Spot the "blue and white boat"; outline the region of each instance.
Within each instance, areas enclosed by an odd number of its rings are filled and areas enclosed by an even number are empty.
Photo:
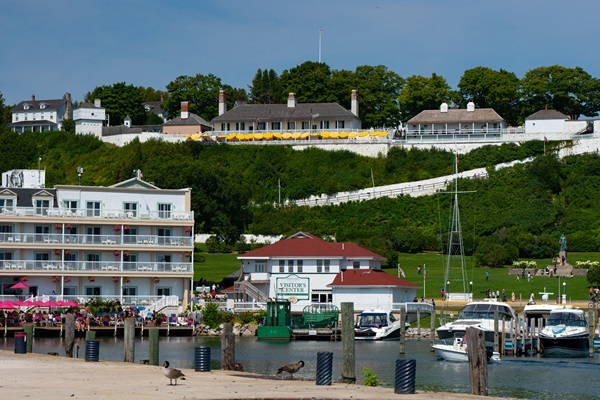
[[[585,357],[589,355],[589,333],[584,310],[572,308],[560,308],[550,312],[546,325],[541,331],[539,335],[544,356],[557,357]]]

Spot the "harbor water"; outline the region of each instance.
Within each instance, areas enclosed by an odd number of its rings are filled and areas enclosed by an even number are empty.
[[[594,358],[556,359],[535,356],[505,357],[502,361],[488,364],[489,395],[493,396],[535,399],[583,400],[600,398],[600,356],[596,354]],[[356,342],[356,381],[361,384],[363,377],[363,368],[367,368],[376,375],[382,386],[394,387],[395,360],[400,358],[415,359],[417,368],[416,375],[416,390],[462,393],[470,393],[468,363],[455,363],[439,360],[430,350],[430,341],[407,340],[406,345],[406,355],[398,355],[399,342]],[[245,372],[269,375],[274,375],[279,367],[289,362],[303,360],[307,365],[294,376],[301,379],[315,379],[317,353],[323,351],[333,352],[333,381],[341,379],[342,342],[302,341],[259,341],[254,338],[236,338],[236,361],[242,364]],[[194,369],[194,352],[196,346],[211,346],[211,369],[220,369],[220,337],[160,337],[160,363],[167,359],[174,367]],[[99,359],[122,362],[124,357],[123,338],[99,338]],[[43,354],[54,352],[65,355],[62,338],[33,338],[33,352]],[[149,341],[145,338],[135,338],[135,360],[148,359]],[[0,349],[14,351],[14,338],[2,338],[0,342]],[[79,349],[79,358],[85,358],[85,339],[75,339]]]

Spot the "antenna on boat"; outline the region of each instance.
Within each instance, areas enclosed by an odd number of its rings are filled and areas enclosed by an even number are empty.
[[[465,263],[465,259],[458,198],[458,193],[472,193],[475,191],[458,191],[458,157],[456,153],[454,155],[454,163],[453,192],[444,192],[453,194],[452,219],[449,233],[446,265],[443,284],[445,290],[446,296],[450,297],[450,293],[454,292],[456,298],[462,297],[461,300],[468,301],[472,300],[472,293],[469,293],[469,289]],[[472,292],[472,285],[470,289]]]

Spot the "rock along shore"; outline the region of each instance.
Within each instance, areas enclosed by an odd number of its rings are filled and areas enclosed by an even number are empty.
[[[409,395],[394,394],[394,388],[371,387],[338,383],[328,386],[316,386],[315,381],[297,380],[290,380],[285,377],[274,377],[258,376],[254,374],[219,370],[208,372],[196,372],[192,369],[181,369],[188,379],[178,382],[177,386],[169,386],[161,367],[135,364],[103,361],[97,362],[86,362],[82,359],[78,359],[36,354],[15,354],[9,351],[0,351],[0,392],[5,399],[20,399],[24,398],[46,400],[87,399],[136,400],[155,398],[163,400],[178,399],[339,399],[412,399],[430,400],[435,399],[483,399],[483,397],[464,394],[420,392]]]

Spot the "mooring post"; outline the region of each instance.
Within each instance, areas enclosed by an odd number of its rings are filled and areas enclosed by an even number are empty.
[[[221,370],[234,370],[235,360],[235,341],[233,333],[232,325],[229,323],[224,323],[222,332],[221,341]]]
[[[420,341],[421,339],[421,326],[420,313],[420,309],[418,306],[417,311],[417,341]]]
[[[356,383],[355,364],[355,345],[354,322],[354,303],[350,302],[341,302],[342,332],[342,354],[343,358],[342,367],[342,381],[346,383]]]
[[[493,351],[495,352],[499,352],[499,319],[498,310],[497,308],[494,312],[494,344]]]
[[[435,338],[436,318],[436,313],[435,306],[430,314],[431,318],[431,322],[430,320],[431,328],[430,336],[431,340],[431,346],[433,346],[434,343],[435,345]],[[430,350],[432,352],[434,351],[433,347],[431,347]]]
[[[32,347],[34,331],[34,325],[32,324],[26,324],[25,326],[24,324],[24,329],[26,336],[26,340],[25,342],[26,346],[26,350],[27,354],[32,352]]]
[[[471,389],[471,394],[483,396],[488,396],[488,382],[487,357],[485,345],[485,339],[483,331],[472,327],[466,327],[467,344],[467,348],[469,367],[469,374]]]
[[[67,313],[65,320],[63,323],[64,326],[65,336],[64,342],[66,357],[72,358],[73,354],[73,348],[75,336],[75,318],[73,313]]]
[[[406,308],[401,308],[400,311],[400,328],[401,332],[400,333],[399,354],[405,354],[405,350],[406,328]]]
[[[134,363],[135,333],[135,320],[132,316],[125,319],[124,326],[124,362],[129,362]]]
[[[506,335],[505,326],[505,321],[503,318],[502,323],[502,331],[500,345],[500,350],[499,354],[502,356],[504,356],[505,348],[505,339]]]
[[[159,365],[159,329],[155,327],[148,330],[149,336],[149,364],[157,366]]]
[[[589,333],[588,337],[589,343],[589,358],[593,358],[594,356],[594,338],[595,334],[594,323],[595,318],[594,317],[594,311],[589,309],[588,314],[588,327]]]
[[[513,323],[512,329],[513,333],[512,341],[513,345],[512,348],[513,356],[516,356],[518,352],[517,350],[518,342],[518,338],[517,336],[519,331],[518,329],[520,326],[520,318],[521,317],[517,316],[516,325]]]
[[[86,342],[88,340],[95,340],[96,338],[96,331],[94,330],[87,330],[86,333],[85,338]]]

